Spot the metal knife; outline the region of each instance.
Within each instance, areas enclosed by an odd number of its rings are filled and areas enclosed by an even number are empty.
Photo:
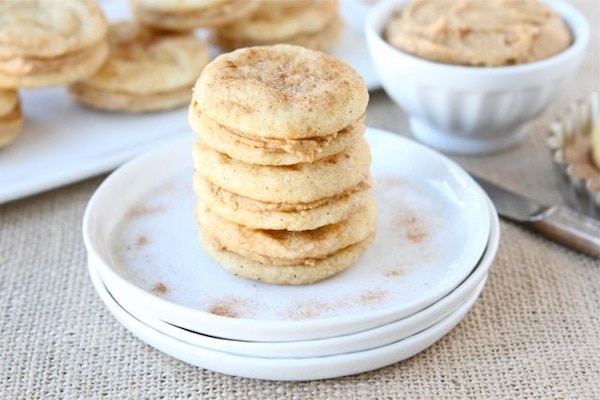
[[[583,215],[563,206],[543,204],[499,186],[478,176],[470,174],[484,190],[492,200],[500,216],[523,224],[557,242],[600,259],[600,221]]]

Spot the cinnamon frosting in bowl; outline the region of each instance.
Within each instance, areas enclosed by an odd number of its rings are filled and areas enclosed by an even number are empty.
[[[391,44],[403,51],[431,61],[449,64],[472,66],[491,67],[523,64],[541,60],[557,54],[566,49],[572,43],[572,36],[568,27],[558,14],[542,2],[527,0],[515,1],[493,0],[484,1],[478,0],[416,0],[407,5],[402,11],[396,11],[388,23],[384,35]]]

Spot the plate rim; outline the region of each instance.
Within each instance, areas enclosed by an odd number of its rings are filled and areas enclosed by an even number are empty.
[[[177,338],[166,335],[147,325],[126,311],[115,301],[112,308],[109,299],[111,295],[108,290],[102,291],[100,274],[94,275],[93,268],[89,268],[92,284],[111,314],[123,327],[137,338],[159,351],[169,356],[192,365],[228,375],[254,379],[282,381],[298,381],[328,379],[352,375],[374,370],[405,360],[421,352],[435,343],[447,334],[462,321],[478,300],[481,292],[470,298],[437,323],[432,326],[406,338],[381,346],[361,351],[327,356],[300,358],[272,358],[243,356],[192,345]],[[335,363],[335,368],[326,363]]]
[[[217,351],[252,357],[285,358],[306,358],[335,355],[350,352],[363,351],[369,348],[382,346],[411,336],[438,323],[474,296],[479,296],[487,281],[488,275],[487,271],[468,284],[462,285],[450,294],[423,310],[402,319],[359,332],[326,338],[281,342],[261,342],[236,340],[216,337],[178,327],[128,307],[119,302],[105,286],[114,301],[130,315],[146,325],[165,335],[178,339],[191,345]],[[373,343],[374,339],[376,344],[365,349],[366,343]],[[95,270],[96,266],[92,263],[87,267]],[[99,271],[95,271],[99,276],[102,281],[102,277]],[[452,296],[458,290],[460,294]],[[439,307],[444,307],[439,311]]]
[[[97,257],[104,280],[109,282],[113,294],[119,297],[119,291],[114,288],[115,283],[128,287],[127,293],[137,293],[133,298],[142,297],[151,302],[153,310],[159,310],[151,315],[159,319],[165,315],[174,315],[173,308],[178,312],[185,314],[185,318],[176,318],[178,321],[168,320],[167,322],[190,329],[188,323],[192,318],[197,326],[205,326],[207,318],[219,327],[210,332],[204,332],[217,336],[228,337],[221,332],[231,332],[233,328],[239,328],[240,324],[251,325],[257,320],[250,318],[230,318],[210,313],[172,302],[152,294],[123,278],[101,257],[97,254],[95,242],[92,232],[92,223],[94,211],[99,198],[105,187],[109,185],[118,175],[113,173],[103,182],[91,198],[85,211],[82,226],[84,243],[90,257]],[[339,331],[351,332],[364,317],[360,318],[348,316],[303,320],[299,321],[261,320],[261,326],[255,331],[244,331],[244,337],[230,337],[234,339],[265,341],[265,335],[272,336],[276,333],[282,337],[300,340],[309,338],[317,339],[320,335],[324,335],[322,326],[325,322],[335,325]],[[366,128],[374,134],[386,136],[418,147],[460,170],[466,178],[470,180],[470,184],[479,191],[482,198],[489,202],[487,195],[460,166],[446,156],[436,151],[400,135],[374,128]],[[167,145],[137,157],[124,165],[118,171],[126,170],[143,158],[152,158],[186,143],[193,143],[194,138],[180,138]],[[398,318],[397,310],[389,307],[371,318],[373,322],[370,327]],[[477,266],[476,261],[463,280],[425,305],[419,303],[413,310],[408,310],[404,316],[412,314],[435,302],[455,288],[470,275]],[[492,221],[497,215],[494,208],[487,218],[490,228],[486,242],[489,238]],[[485,253],[485,245],[478,259]],[[185,321],[182,325],[181,320]]]

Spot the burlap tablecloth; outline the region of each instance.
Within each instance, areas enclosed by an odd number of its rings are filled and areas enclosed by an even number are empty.
[[[475,398],[600,399],[600,262],[551,242],[515,224],[503,221],[501,244],[486,287],[477,303],[458,326],[433,346],[405,361],[374,371],[338,379],[304,382],[279,382],[254,380],[228,376],[192,366],[167,356],[134,337],[113,318],[92,287],[86,268],[86,254],[81,235],[82,215],[89,198],[105,177],[101,176],[0,206],[0,399],[87,399],[104,398],[163,399],[186,398],[226,399],[240,398],[349,399],[433,398],[438,399]],[[600,2],[588,0],[576,2],[592,22],[593,36],[584,65],[574,81],[533,124],[525,141],[509,151],[486,157],[452,157],[465,167],[546,202],[562,202],[563,198],[545,144],[548,122],[571,101],[600,88],[600,46],[599,42]],[[409,133],[406,117],[382,91],[371,94],[367,125],[404,134]]]

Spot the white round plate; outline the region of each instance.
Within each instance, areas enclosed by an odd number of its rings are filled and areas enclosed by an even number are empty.
[[[117,303],[123,309],[142,323],[165,335],[175,338],[194,346],[244,356],[270,358],[300,358],[330,356],[366,350],[390,344],[413,335],[436,324],[448,316],[463,304],[479,296],[485,285],[487,275],[483,275],[483,279],[476,283],[474,290],[460,290],[460,296],[448,296],[431,306],[406,318],[378,327],[357,333],[329,338],[304,341],[280,342],[256,342],[225,339],[210,336],[180,328],[157,319],[137,310],[128,309]],[[92,262],[89,267],[95,269]]]
[[[190,344],[197,346],[229,353],[247,356],[277,358],[294,358],[326,356],[361,351],[389,344],[412,335],[432,326],[446,317],[459,306],[474,296],[478,296],[485,284],[488,271],[495,257],[498,247],[500,234],[499,221],[494,207],[490,202],[490,216],[492,223],[489,241],[483,256],[477,266],[465,281],[449,294],[437,302],[421,311],[389,324],[353,334],[322,339],[303,341],[279,342],[258,342],[240,341],[219,338],[177,327],[148,315],[142,311],[125,307],[119,303],[128,313],[145,324],[168,336],[176,338]],[[96,265],[91,261],[89,267],[96,274]]]
[[[89,202],[84,218],[83,233],[89,256],[97,266],[109,291],[124,307],[142,311],[156,318],[187,329],[222,338],[258,341],[287,341],[316,339],[354,333],[395,321],[428,307],[456,288],[473,270],[484,252],[490,232],[490,219],[487,196],[463,169],[444,156],[413,141],[395,134],[368,128],[366,134],[373,153],[372,173],[379,214],[376,238],[357,263],[342,273],[322,282],[300,287],[271,285],[239,278],[224,271],[199,247],[193,209],[196,199],[191,187],[193,169],[190,151],[194,138],[177,141],[171,145],[137,158],[113,173],[100,187]]]
[[[326,379],[356,374],[384,367],[409,358],[435,343],[459,323],[475,303],[478,296],[473,296],[440,322],[414,335],[387,345],[357,352],[321,357],[295,358],[282,358],[248,357],[196,346],[162,333],[143,323],[121,308],[106,289],[97,270],[90,265],[90,274],[94,285],[101,298],[114,316],[124,327],[141,340],[161,351],[175,358],[193,365],[229,375],[257,379],[295,381]]]

